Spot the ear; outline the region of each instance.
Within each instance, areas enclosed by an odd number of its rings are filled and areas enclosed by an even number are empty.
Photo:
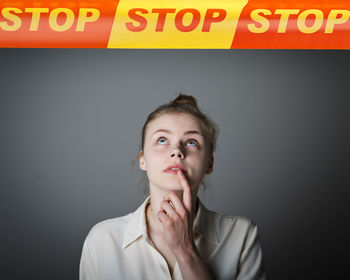
[[[143,151],[140,151],[139,154],[139,166],[141,170],[146,171],[146,164],[144,160],[144,156]]]
[[[209,160],[208,169],[206,173],[207,174],[213,173],[212,172],[213,170],[214,158],[212,154]]]

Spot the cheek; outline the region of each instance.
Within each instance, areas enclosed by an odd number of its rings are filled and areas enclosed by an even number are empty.
[[[207,159],[204,153],[200,153],[196,152],[198,153],[192,153],[194,154],[190,157],[188,157],[188,159],[191,158],[190,163],[190,164],[193,168],[194,171],[197,176],[202,175],[200,174],[206,171],[207,164],[206,166]]]
[[[147,153],[145,155],[145,159],[146,165],[148,170],[156,169],[160,166],[162,161],[161,159],[164,153],[160,150],[151,148],[153,149],[149,149]]]
[[[206,155],[205,151],[202,150],[188,149],[187,154],[187,156],[193,159],[193,161],[202,162],[205,160],[206,156]]]
[[[156,158],[164,157],[167,153],[166,147],[162,146],[154,146],[156,147],[152,147],[150,150],[149,156],[153,159]]]
[[[164,145],[150,145],[149,143],[145,149],[145,156],[148,158],[152,158],[156,155],[161,153],[163,151],[164,153],[165,147]]]

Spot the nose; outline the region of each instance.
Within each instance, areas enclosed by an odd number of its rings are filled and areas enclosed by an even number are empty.
[[[174,158],[179,157],[177,158],[183,159],[185,158],[185,154],[183,150],[179,147],[176,147],[171,153],[171,157]]]

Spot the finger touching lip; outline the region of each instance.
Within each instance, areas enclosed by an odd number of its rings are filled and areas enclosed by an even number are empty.
[[[171,164],[173,165],[169,165],[164,171],[166,172],[171,171],[176,171],[175,175],[176,174],[178,170],[182,170],[183,172],[187,172],[186,168],[179,164]]]

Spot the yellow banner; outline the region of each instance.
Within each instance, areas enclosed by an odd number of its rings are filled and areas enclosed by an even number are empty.
[[[190,1],[186,0],[165,0],[151,1],[137,0],[133,1],[127,0],[120,0],[116,14],[114,23],[109,41],[108,48],[219,48],[230,48],[236,29],[240,14],[248,0],[220,0],[216,1],[200,0],[194,0]]]

